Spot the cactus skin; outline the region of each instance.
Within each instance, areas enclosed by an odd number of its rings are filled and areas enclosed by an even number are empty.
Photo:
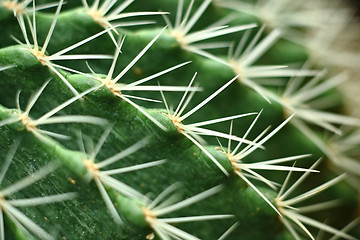
[[[181,183],[174,193],[181,195],[174,202],[201,195],[198,202],[169,212],[158,218],[218,215],[220,219],[172,224],[178,228],[201,239],[218,239],[236,222],[237,227],[224,239],[294,239],[274,209],[247,183],[236,174],[234,167],[218,145],[215,136],[206,138],[205,152],[180,132],[168,116],[162,104],[138,101],[143,112],[115,95],[103,85],[62,109],[56,116],[82,115],[105,119],[88,123],[59,123],[40,126],[37,128],[72,137],[62,141],[45,135],[40,137],[32,132],[20,121],[0,126],[0,164],[4,170],[8,154],[19,143],[0,187],[0,191],[51,163],[55,163],[59,166],[49,174],[23,189],[5,197],[5,200],[33,198],[59,194],[76,193],[76,197],[58,202],[34,206],[16,207],[49,235],[42,234],[33,227],[18,220],[23,226],[18,223],[2,204],[3,198],[0,193],[0,207],[5,224],[0,224],[0,230],[4,232],[5,239],[104,239],[163,239],[148,221],[153,216],[145,214],[144,208],[149,206],[149,202],[172,184]],[[31,95],[51,79],[30,111],[30,119],[37,119],[75,95],[54,72],[44,65],[24,46],[16,45],[10,35],[23,42],[24,38],[12,12],[1,5],[0,10],[0,67],[10,67],[0,71],[0,123],[8,119],[17,117],[16,103],[17,93],[21,89],[20,106],[24,112]],[[187,86],[194,73],[199,72],[195,80],[203,90],[196,93],[184,114],[236,76],[232,68],[217,61],[200,56],[181,46],[167,28],[135,65],[118,82],[131,83],[189,60],[193,62],[153,80],[151,85],[172,86]],[[326,142],[321,128],[311,125],[312,138],[289,122],[264,144],[267,149],[255,151],[245,158],[243,162],[250,163],[305,154],[312,156],[297,161],[296,166],[308,169],[320,156],[324,158],[318,168],[321,173],[310,173],[309,180],[300,185],[292,195],[297,195],[310,190],[337,176],[332,170],[345,171],[326,158],[326,148],[317,141]],[[287,119],[286,111],[279,102],[274,101],[270,104],[254,90],[239,81],[235,81],[200,110],[183,122],[189,124],[233,115],[263,111],[247,139],[252,140],[271,124],[270,132]],[[80,1],[71,1],[63,6],[45,53],[53,54],[103,30],[86,12]],[[110,184],[103,183],[105,192],[123,223],[117,224],[115,212],[110,212],[109,202],[105,201],[96,177],[90,176],[84,161],[92,158],[90,152],[110,126],[110,132],[93,161],[98,163],[130,148],[145,138],[147,143],[135,149],[132,153],[101,170],[111,170],[167,159],[151,167],[113,176],[116,181],[120,181],[144,195],[143,199],[123,193]],[[341,198],[341,205],[312,214],[311,218],[321,221],[329,219],[328,225],[340,229],[359,216],[357,190],[342,181],[321,194],[321,199],[309,199],[307,205]],[[119,33],[126,36],[113,76],[117,76],[154,37],[158,35],[163,27],[160,16],[148,16],[140,19],[158,19],[158,25],[118,28]],[[255,65],[283,64],[292,61],[305,61],[308,57],[304,47],[281,40],[257,61]],[[113,54],[116,48],[108,33],[101,36],[73,50],[71,54]],[[84,75],[58,70],[79,94],[100,84],[95,75]],[[39,46],[43,45],[52,22],[55,10],[51,8],[44,11],[36,11],[36,30]],[[138,0],[129,6],[128,12],[163,9],[172,13],[176,12],[177,1],[147,1],[143,3]],[[220,7],[214,2],[193,28],[200,29],[232,11]],[[281,208],[276,199],[277,192],[263,183],[248,178],[257,188],[277,209]],[[234,120],[232,136],[243,136],[254,119],[255,115]],[[111,67],[111,60],[89,60],[89,64],[95,73],[106,75]],[[83,60],[54,61],[60,65],[88,73],[89,69]],[[272,181],[283,183],[287,173],[271,170],[259,172]],[[184,93],[175,92],[165,93],[167,103],[176,107]],[[261,25],[261,20],[239,14],[234,23],[248,24],[255,22]],[[349,239],[360,239],[360,231],[355,228],[340,236]],[[336,100],[341,99],[338,89],[330,89],[317,98],[329,96]],[[148,98],[161,99],[160,91],[133,94]],[[226,122],[213,126],[217,131],[228,132],[230,123]],[[339,113],[343,111],[342,103],[338,101],[329,111]],[[224,40],[241,38],[243,31],[227,36],[221,36]],[[206,153],[211,155],[230,175],[225,175]],[[145,115],[144,111],[168,130],[164,131]],[[269,96],[283,89],[268,87]],[[309,239],[308,235],[299,229],[299,239]],[[87,153],[81,152],[81,141],[85,142]],[[215,54],[222,59],[226,52],[220,50]],[[195,1],[194,9],[198,8],[204,1]],[[359,126],[358,122],[351,117],[351,125]],[[330,231],[323,239],[336,234]],[[315,237],[318,230],[310,228]],[[294,173],[289,181],[297,180]],[[28,12],[31,22],[34,13]],[[36,5],[41,5],[43,1],[36,1]],[[232,149],[237,143],[232,140]],[[181,239],[193,239],[184,237],[177,235]],[[225,148],[228,141],[222,141]],[[349,170],[348,175],[355,174]]]

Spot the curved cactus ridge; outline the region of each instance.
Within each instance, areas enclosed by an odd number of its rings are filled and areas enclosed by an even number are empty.
[[[339,33],[353,37],[346,29],[351,12],[347,7],[321,0],[298,3],[287,0],[276,1],[214,0],[148,0],[105,0],[83,1],[0,0],[0,239],[164,239],[360,239],[357,225],[360,214],[358,201],[360,169],[358,146],[360,120],[346,112],[339,86],[352,77],[359,54],[336,47],[343,39]],[[339,8],[336,19],[328,19]],[[328,55],[323,48],[332,48]],[[325,59],[337,55],[340,59]]]

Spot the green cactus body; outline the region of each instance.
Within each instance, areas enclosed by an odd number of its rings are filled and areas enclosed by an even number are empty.
[[[337,87],[349,77],[328,61],[329,74],[323,71],[321,61],[303,66],[291,63],[317,59],[308,52],[308,32],[317,30],[327,18],[325,13],[318,18],[296,18],[300,13],[319,14],[325,1],[318,1],[315,10],[306,3],[302,6],[286,1],[255,1],[206,0],[202,1],[165,0],[159,1],[78,1],[62,2],[0,0],[0,239],[284,239],[314,239],[318,231],[323,232],[323,239],[358,239],[360,234],[356,226],[358,217],[359,171],[358,152],[352,153],[359,144],[358,130],[360,119],[344,114],[341,94]],[[280,23],[270,13],[277,10],[289,11],[289,24]],[[267,3],[270,12],[257,15]],[[330,4],[328,12],[338,10]],[[344,24],[341,19],[331,24]]]

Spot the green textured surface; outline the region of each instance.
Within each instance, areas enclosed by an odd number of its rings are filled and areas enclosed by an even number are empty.
[[[0,127],[0,167],[16,139],[21,139],[20,145],[1,185],[1,190],[51,162],[61,163],[59,168],[36,183],[11,196],[10,199],[35,197],[72,192],[76,192],[79,197],[66,201],[33,207],[18,208],[28,217],[56,239],[144,239],[153,231],[144,219],[140,206],[141,202],[122,195],[107,187],[113,203],[124,221],[121,225],[115,224],[94,182],[85,181],[86,168],[81,163],[87,158],[78,145],[80,130],[84,139],[96,145],[107,126],[114,126],[96,158],[97,162],[113,156],[146,137],[150,140],[144,148],[105,168],[114,169],[162,159],[167,159],[164,164],[150,168],[117,175],[115,178],[153,199],[171,184],[180,183],[178,192],[183,200],[220,184],[224,187],[220,192],[201,201],[166,216],[174,217],[219,214],[232,214],[234,218],[226,219],[173,224],[181,229],[202,239],[218,239],[233,223],[238,222],[238,226],[227,239],[292,239],[276,212],[250,187],[234,173],[230,162],[225,155],[216,148],[218,143],[215,137],[204,137],[209,144],[205,148],[231,173],[228,177],[194,144],[184,136],[180,134],[166,115],[164,104],[135,101],[169,130],[165,132],[132,106],[114,95],[104,86],[62,110],[58,115],[86,115],[100,117],[108,121],[106,127],[80,123],[44,125],[38,128],[71,136],[70,140],[53,140],[41,141],[28,131],[19,123]],[[0,72],[0,121],[8,118],[10,109],[16,108],[16,94],[21,89],[20,104],[23,111],[31,94],[47,81],[52,79],[30,112],[30,117],[36,119],[70,98],[74,95],[57,76],[42,64],[28,51],[8,37],[12,35],[23,41],[20,29],[12,13],[0,7],[0,66],[15,65],[16,67]],[[196,81],[204,90],[195,94],[187,109],[191,109],[234,77],[233,69],[218,62],[196,55],[181,48],[169,31],[165,30],[160,37],[141,59],[120,79],[119,83],[130,83],[178,64],[188,61],[192,63],[153,80],[150,85],[187,86],[194,72],[198,72]],[[285,120],[281,104],[267,102],[253,90],[236,81],[195,114],[183,122],[187,124],[238,114],[263,111],[248,139],[253,139],[270,125],[274,128]],[[249,163],[309,153],[313,156],[298,161],[296,165],[309,168],[323,153],[300,131],[289,124],[265,144],[266,150],[257,150],[243,160]],[[46,51],[50,55],[99,32],[103,29],[86,14],[79,1],[71,1],[65,5],[59,16],[54,33]],[[321,221],[330,218],[329,225],[340,229],[353,219],[359,216],[357,192],[342,182],[320,197],[307,202],[312,204],[339,198],[345,203],[334,210],[327,210],[311,216]],[[144,19],[158,19],[158,25],[122,29],[118,29],[121,34],[127,35],[114,72],[115,77],[162,29],[161,17],[148,16]],[[307,58],[302,47],[286,42],[279,41],[257,64],[286,64],[290,62],[302,62]],[[70,52],[74,54],[113,54],[115,49],[110,37],[106,34]],[[129,7],[129,11],[160,10],[175,13],[176,1],[149,1],[142,3],[138,0]],[[41,47],[51,25],[54,9],[36,12],[37,36]],[[330,163],[325,160],[319,168],[322,172],[311,177],[294,195],[313,188],[334,177],[329,168]],[[81,75],[60,71],[74,88],[81,92],[99,84],[97,80]],[[232,11],[218,8],[215,4],[210,6],[194,29],[200,29]],[[30,235],[5,215],[5,239],[32,239]],[[251,116],[234,121],[233,135],[243,136],[255,117]],[[90,60],[89,64],[96,73],[106,75],[111,65],[111,60]],[[80,71],[89,72],[84,60],[57,61],[57,63]],[[254,180],[260,191],[275,204],[276,192],[259,181]],[[264,176],[279,183],[283,182],[286,174],[278,171],[258,171]],[[165,93],[168,104],[176,107],[183,93]],[[142,93],[133,95],[161,100],[160,92]],[[219,131],[228,132],[230,123],[226,122],[210,127]],[[233,23],[250,23],[247,16],[240,15]],[[338,102],[330,111],[342,112],[342,102]],[[323,130],[314,128],[314,132],[322,137]],[[223,39],[239,38],[240,32]],[[280,92],[282,87],[271,87],[271,91]],[[332,90],[336,99],[341,98],[337,90]],[[351,233],[356,237],[360,237],[356,229]],[[221,140],[222,144],[227,147],[227,140]],[[227,55],[224,49],[219,56]],[[196,1],[193,7],[198,6],[200,1]],[[47,1],[36,1],[37,5]],[[316,235],[317,229],[311,229]]]

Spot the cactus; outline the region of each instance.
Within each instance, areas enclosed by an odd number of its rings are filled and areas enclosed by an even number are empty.
[[[344,49],[342,43],[354,39],[349,27],[351,12],[348,7],[338,5],[338,1],[283,1],[207,0],[202,1],[164,0],[107,0],[56,2],[28,0],[0,0],[0,234],[0,239],[286,239],[358,239],[360,165],[358,160],[359,132],[360,120],[347,112],[344,98],[339,88],[358,69],[359,57],[352,49]]]

